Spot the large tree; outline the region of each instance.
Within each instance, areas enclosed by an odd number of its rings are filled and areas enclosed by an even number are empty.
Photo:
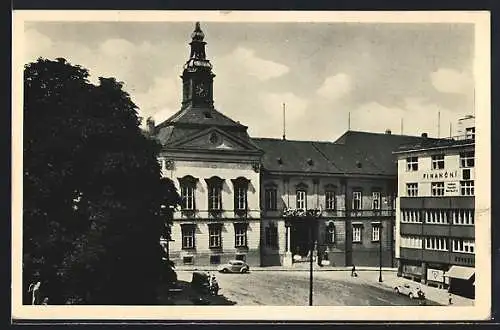
[[[154,304],[157,284],[166,266],[161,262],[164,252],[159,244],[160,236],[169,235],[164,226],[166,218],[161,206],[174,207],[178,202],[178,196],[172,181],[161,178],[157,157],[159,145],[142,133],[136,106],[122,89],[122,84],[111,78],[100,78],[99,86],[89,83],[87,69],[69,64],[63,59],[52,60],[40,59],[25,66],[24,75],[24,152],[23,269],[24,291],[27,292],[30,283],[40,281],[42,294],[49,297],[49,304]]]

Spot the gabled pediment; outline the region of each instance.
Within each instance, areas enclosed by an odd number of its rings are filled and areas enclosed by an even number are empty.
[[[212,127],[187,136],[180,140],[169,145],[169,148],[197,150],[232,151],[259,151],[259,149],[249,141],[246,141],[238,136],[215,127]]]

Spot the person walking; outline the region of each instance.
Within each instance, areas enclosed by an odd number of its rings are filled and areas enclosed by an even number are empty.
[[[354,263],[351,270],[351,277],[357,277],[356,269]]]
[[[451,305],[452,305],[452,295],[453,294],[449,293],[448,298],[448,304]]]

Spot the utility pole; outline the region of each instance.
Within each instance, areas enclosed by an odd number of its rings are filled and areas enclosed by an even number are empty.
[[[309,226],[310,249],[310,267],[309,292],[309,306],[313,306],[313,262],[314,242],[312,233],[312,229],[313,225],[312,222],[314,221],[309,221],[310,225]],[[307,219],[310,220],[314,220],[312,219]]]
[[[382,222],[380,223],[379,232],[379,277],[378,281],[381,282],[383,282],[382,275],[382,235],[383,229]]]

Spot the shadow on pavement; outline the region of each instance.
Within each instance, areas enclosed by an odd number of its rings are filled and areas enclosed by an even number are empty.
[[[174,286],[164,285],[158,289],[158,304],[161,305],[236,305],[236,302],[230,300],[222,295],[213,296],[199,293],[191,287],[191,283],[186,281],[177,281]]]

